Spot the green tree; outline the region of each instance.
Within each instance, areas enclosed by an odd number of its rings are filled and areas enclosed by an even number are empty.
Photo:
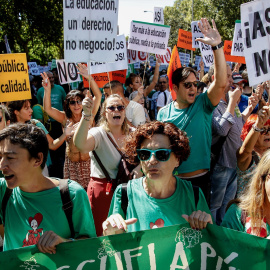
[[[203,17],[210,19],[214,19],[216,23],[218,29],[224,41],[225,40],[232,40],[233,36],[235,21],[240,19],[240,5],[244,3],[249,2],[249,0],[182,0],[175,0],[173,7],[165,7],[164,12],[164,18],[165,24],[172,26],[168,45],[172,47],[177,44],[178,36],[178,32],[179,28],[189,31],[191,31],[192,11],[192,1],[193,3],[193,19],[194,21],[198,20]]]
[[[0,0],[0,31],[1,51],[6,52],[4,45],[4,35],[7,35],[12,53],[21,52],[26,52],[28,61],[37,61],[44,65],[47,61],[57,57],[61,57],[63,53],[63,4],[62,0],[44,0],[40,1],[36,0]]]

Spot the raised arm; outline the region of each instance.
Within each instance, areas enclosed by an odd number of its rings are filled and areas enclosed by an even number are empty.
[[[89,90],[88,89],[86,96],[83,101],[82,103],[83,107],[83,114],[79,123],[78,128],[77,128],[73,137],[73,141],[75,145],[79,150],[79,151],[83,153],[87,153],[93,150],[94,150],[95,145],[95,141],[94,137],[90,134],[88,134],[89,127],[91,126],[93,122],[93,118],[92,111],[94,104],[93,105],[93,100],[90,94]]]
[[[158,58],[156,62],[156,63],[153,79],[149,86],[145,88],[144,92],[144,96],[147,97],[154,88],[157,83],[158,83],[159,73],[159,68],[161,64],[161,60]]]
[[[98,86],[94,80],[93,77],[88,74],[88,70],[86,65],[79,63],[77,65],[78,73],[84,77],[89,81],[90,87],[94,95],[93,99],[94,103],[94,105],[92,110],[92,114],[95,118],[95,116],[99,108],[101,102],[102,94]]]
[[[44,71],[43,75],[41,72],[42,79],[43,77],[42,84],[44,88],[44,94],[43,103],[44,109],[50,117],[51,117],[60,123],[64,126],[66,121],[66,116],[65,112],[64,112],[52,107],[51,104],[51,86],[50,81],[46,73]]]
[[[256,143],[260,135],[260,132],[254,130],[257,128],[258,129],[262,129],[264,125],[267,121],[269,119],[270,113],[269,109],[269,105],[267,102],[267,106],[265,106],[259,111],[257,120],[256,121],[254,125],[255,128],[251,128],[251,129],[247,135],[242,145],[237,152],[237,164],[239,169],[243,171],[244,171],[248,168],[250,163],[252,159],[252,152],[254,149]]]
[[[207,92],[209,98],[213,106],[217,106],[224,93],[227,81],[227,70],[225,58],[224,53],[222,47],[213,49],[214,61],[214,81],[210,86]],[[222,43],[221,37],[216,27],[214,20],[212,20],[213,29],[210,25],[207,19],[202,18],[198,25],[200,29],[204,36],[204,38],[197,38],[196,41],[200,41],[213,47],[217,46]]]

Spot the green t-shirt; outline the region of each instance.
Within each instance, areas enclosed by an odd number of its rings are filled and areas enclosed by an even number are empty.
[[[46,135],[49,133],[45,127],[40,121],[35,119],[31,119],[30,122],[40,128],[44,131]],[[48,168],[52,163],[50,156],[49,150],[48,153],[46,164]]]
[[[236,204],[232,204],[227,211],[225,215],[221,224],[221,226],[235,230],[242,232],[247,232],[247,231],[250,227],[249,223],[248,225],[248,220],[246,220],[245,227],[243,225],[241,219],[242,210]],[[269,236],[270,234],[270,228],[268,224],[268,223],[265,224],[267,236]]]
[[[41,122],[44,122],[43,116],[43,112],[40,106],[41,105],[36,105],[32,107],[33,112],[32,115],[32,119],[36,119],[40,121],[41,119]]]
[[[69,225],[65,214],[62,208],[62,202],[59,187],[60,186],[44,191],[33,193],[24,192],[18,187],[14,188],[7,204],[5,216],[5,226],[4,251],[36,244],[43,232],[51,230],[62,237],[67,239],[71,237]],[[84,189],[77,183],[69,179],[69,187],[70,195],[73,206],[72,218],[75,232],[75,237],[86,235],[90,237],[96,237],[95,228],[92,213],[87,195]],[[1,204],[6,188],[6,182],[4,179],[0,179],[0,202]],[[2,219],[2,211],[0,216]]]
[[[122,185],[119,185],[116,189],[111,204],[109,212],[109,216],[118,213],[124,217],[124,219],[135,218],[139,219],[136,223],[128,226],[128,231],[131,232],[150,229],[159,227],[163,227],[178,224],[182,224],[188,222],[180,215],[185,214],[189,215],[194,211],[199,210],[204,211],[210,214],[210,212],[203,194],[200,189],[197,207],[195,206],[194,193],[191,183],[176,177],[177,182],[174,194],[168,198],[164,199],[157,199],[149,196],[145,191],[143,187],[143,177],[129,181],[127,186],[128,204],[126,218],[121,207],[121,201]]]
[[[61,111],[63,111],[63,103],[66,97],[66,95],[65,91],[62,86],[55,84],[54,83],[54,87],[51,90],[51,106]],[[42,86],[38,91],[36,96],[39,104],[43,106],[44,89]],[[52,118],[49,118],[54,121],[56,121]]]
[[[210,169],[210,155],[212,136],[212,131],[211,127],[212,123],[212,113],[215,108],[208,97],[207,93],[203,93],[197,96],[193,104],[188,107],[184,109],[176,109],[173,102],[164,107],[159,110],[157,117],[158,121],[166,122],[170,122],[176,125],[177,127],[186,132],[189,139],[189,141],[191,152],[188,160],[183,162],[176,170],[179,173],[183,173],[192,172],[201,169]]]

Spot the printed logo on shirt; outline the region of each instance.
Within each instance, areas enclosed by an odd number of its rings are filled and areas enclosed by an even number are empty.
[[[164,227],[164,222],[165,224],[164,219],[163,221],[160,217],[160,219],[158,219],[154,222],[156,223],[150,222],[150,229],[153,229],[160,228]]]
[[[40,225],[43,219],[43,215],[41,213],[37,213],[34,217],[29,217],[28,221],[30,226],[32,229],[27,232],[26,237],[23,241],[23,247],[37,244],[39,240],[41,235],[43,235],[43,230],[42,228],[38,228]]]

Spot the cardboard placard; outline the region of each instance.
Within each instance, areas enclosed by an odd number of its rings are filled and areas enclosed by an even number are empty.
[[[20,53],[16,54],[0,54],[0,102],[14,101],[18,100],[31,99],[31,90],[29,80],[27,59],[25,53]]]
[[[153,24],[144,22],[135,21],[131,21],[129,41],[128,42],[128,49],[145,52],[158,54],[162,54],[162,55],[166,54],[166,50],[168,42],[170,31],[170,26],[157,24]]]
[[[177,47],[183,48],[186,49],[195,51],[195,48],[192,48],[192,33],[188,31],[182,30],[184,29],[179,29],[178,36]]]
[[[245,61],[245,57],[237,56],[235,56],[231,55],[232,46],[233,42],[231,41],[225,40],[224,43],[224,53],[226,61],[228,61],[232,62],[245,64],[246,63]]]

